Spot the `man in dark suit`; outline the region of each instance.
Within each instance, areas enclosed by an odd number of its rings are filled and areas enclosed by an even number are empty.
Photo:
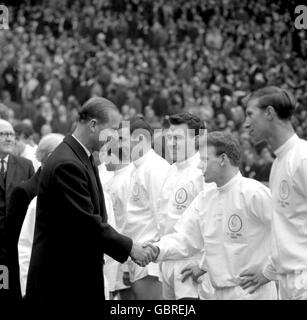
[[[7,236],[7,252],[9,272],[9,281],[10,285],[9,288],[11,295],[15,298],[15,302],[21,299],[21,294],[19,270],[18,255],[18,241],[23,223],[30,203],[35,196],[37,196],[41,169],[40,167],[37,172],[29,179],[17,185],[13,190],[8,204],[6,224]],[[62,134],[52,133],[43,137],[39,143],[36,152],[36,157],[43,167],[49,156],[58,145],[63,141],[64,137]]]
[[[66,309],[74,309],[90,305],[92,310],[101,311],[101,303],[104,299],[103,260],[103,254],[106,253],[114,259],[122,263],[130,256],[133,260],[143,264],[152,260],[155,255],[150,247],[144,248],[127,237],[116,232],[107,222],[107,216],[102,189],[97,170],[92,157],[92,152],[99,151],[106,141],[101,141],[100,136],[105,130],[118,129],[120,120],[120,114],[112,102],[103,98],[96,97],[89,100],[84,104],[79,114],[79,121],[73,135],[67,136],[57,149],[51,154],[41,173],[38,196],[36,221],[33,244],[26,291],[26,299],[30,306],[50,307],[59,306]]]
[[[28,180],[34,173],[34,169],[31,161],[23,158],[12,155],[14,149],[15,141],[15,136],[13,128],[10,123],[0,118],[0,265],[7,265],[7,236],[6,223],[7,207],[13,190],[16,185],[25,180]],[[0,290],[0,297],[9,294],[4,290]]]

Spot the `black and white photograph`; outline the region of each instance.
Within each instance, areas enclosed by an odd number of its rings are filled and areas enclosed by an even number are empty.
[[[202,310],[213,300],[307,300],[307,2],[294,0],[0,0],[0,307],[6,304],[33,315],[43,309],[46,315],[55,311],[103,313],[99,319],[144,318],[160,319],[167,315],[179,319],[200,319]]]

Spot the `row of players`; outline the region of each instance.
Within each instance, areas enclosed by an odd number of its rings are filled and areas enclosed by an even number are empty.
[[[307,255],[306,217],[307,211],[307,143],[297,137],[291,125],[291,117],[295,109],[295,102],[291,94],[284,90],[274,87],[268,87],[252,93],[246,100],[246,126],[255,141],[266,140],[270,143],[276,156],[270,179],[270,189],[255,180],[242,177],[239,170],[240,158],[240,145],[232,135],[224,132],[211,132],[203,138],[198,135],[204,124],[197,117],[186,113],[170,116],[170,126],[167,137],[167,146],[176,156],[176,162],[171,165],[151,149],[151,140],[146,136],[139,137],[143,144],[143,154],[131,159],[132,163],[111,162],[107,164],[108,171],[113,173],[107,182],[106,172],[101,175],[109,221],[122,233],[151,249],[154,254],[153,259],[136,264],[130,260],[122,266],[109,257],[104,268],[107,286],[112,298],[125,299],[267,299],[307,299]],[[141,117],[130,122],[130,134],[139,129],[151,131],[150,127]],[[122,148],[119,156],[124,157],[130,150]],[[196,136],[188,134],[189,129],[195,130]],[[197,144],[198,149],[185,147]],[[122,135],[121,140],[128,138]]]

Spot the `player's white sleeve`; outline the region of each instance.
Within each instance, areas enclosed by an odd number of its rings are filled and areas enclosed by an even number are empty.
[[[121,264],[120,263],[119,270],[121,270],[123,272],[129,272],[129,266],[128,262],[130,261],[130,257],[127,261]]]
[[[35,225],[36,215],[36,210],[37,196],[31,202],[28,208],[21,230],[18,243],[19,269],[20,267],[20,280],[22,296],[24,296],[26,292],[26,286],[29,266],[31,255],[33,241]]]
[[[307,199],[307,159],[302,159],[293,176],[294,183],[294,187],[296,192],[301,194],[303,197]],[[307,201],[306,203],[306,210],[307,208]]]
[[[170,167],[168,163],[162,163],[164,164],[159,167],[159,172],[153,172],[149,178],[148,185],[149,185],[148,189],[149,195],[150,206],[155,217],[156,222],[159,227],[161,227],[161,223],[163,222],[164,217],[161,213],[158,206],[158,198],[160,194],[163,185],[168,175],[169,169]]]
[[[257,188],[257,189],[253,191],[253,195],[249,201],[250,202],[249,204],[250,212],[264,224],[269,228],[271,223],[273,211],[273,205],[272,198],[270,190],[266,186],[262,185]]]
[[[159,248],[160,252],[157,261],[174,260],[178,260],[192,256],[197,253],[201,251],[204,247],[204,243],[202,233],[200,227],[200,220],[198,208],[197,204],[198,202],[198,196],[186,210],[178,221],[175,226],[175,232],[171,234],[162,237],[159,242],[155,243]]]
[[[271,194],[270,189],[264,186],[260,186],[254,193],[250,201],[250,210],[253,215],[262,221],[265,226],[270,229],[270,253],[272,254],[275,250],[275,240],[271,232],[271,224],[273,212],[273,203]],[[273,260],[270,255],[263,260],[262,268],[262,272],[265,277],[272,281],[278,280],[278,274],[274,265]]]
[[[110,292],[115,290],[116,279],[117,273],[119,267],[119,263],[112,258],[106,254],[104,256],[105,260],[104,269],[105,293],[105,296],[108,301],[109,293]],[[110,196],[107,192],[104,192],[104,196],[106,209],[108,217],[108,222],[116,231],[116,224],[114,212],[112,202],[112,200]]]

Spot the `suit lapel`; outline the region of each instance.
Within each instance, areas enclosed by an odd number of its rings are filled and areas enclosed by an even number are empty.
[[[99,184],[97,180],[96,179],[93,167],[89,158],[87,154],[84,149],[76,139],[70,135],[69,135],[65,137],[64,142],[68,144],[72,149],[76,155],[85,166],[87,167],[89,175],[91,179],[92,184],[95,186],[97,192],[98,198],[98,202],[101,203],[102,199],[102,195],[100,191],[101,189],[101,185],[99,189]]]
[[[96,170],[96,173],[97,179],[94,179],[97,181],[97,185],[99,193],[100,205],[101,211],[104,217],[107,218],[107,215],[104,213],[108,212],[106,210],[104,198],[104,195],[101,183],[99,176],[99,174],[97,166],[96,166],[94,170]],[[107,222],[107,220],[104,221]],[[98,182],[97,180],[98,178]]]
[[[10,186],[13,181],[14,176],[16,171],[16,161],[14,157],[15,156],[10,155],[8,159],[7,169],[6,178],[6,190],[7,192]]]
[[[90,168],[91,164],[91,163],[84,149],[77,140],[70,135],[69,135],[67,136],[66,136],[63,142],[69,145],[81,162],[85,164],[87,168]]]
[[[2,188],[2,190],[5,190],[5,186],[3,177],[1,175],[0,177],[0,188]]]

